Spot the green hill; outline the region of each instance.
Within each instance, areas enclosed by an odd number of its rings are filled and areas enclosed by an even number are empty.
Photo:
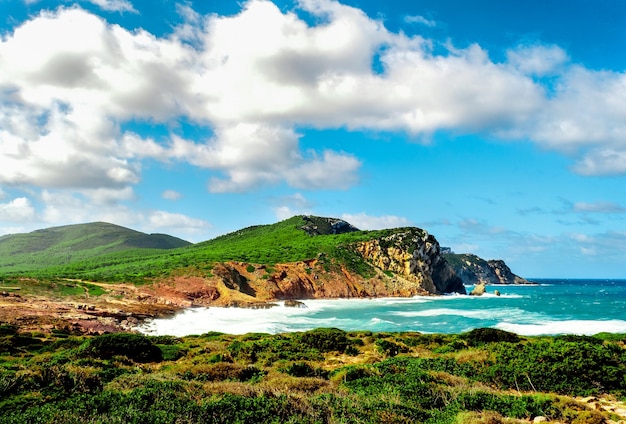
[[[112,224],[101,222],[63,226],[39,230],[28,233],[7,235],[0,237],[0,273],[15,273],[30,272],[50,267],[55,267],[87,260],[120,251],[133,251],[145,254],[152,254],[156,250],[179,248],[191,243],[165,234],[147,234]]]
[[[0,274],[18,274],[35,276],[81,278],[105,281],[141,281],[169,274],[182,269],[186,272],[209,272],[215,262],[237,261],[269,265],[307,260],[324,255],[330,260],[350,262],[352,269],[369,268],[360,256],[342,246],[359,241],[363,241],[394,233],[399,230],[361,231],[342,220],[308,216],[295,216],[289,219],[273,224],[254,226],[235,231],[211,240],[192,245],[180,241],[181,247],[164,250],[165,246],[157,246],[154,242],[156,235],[140,237],[141,233],[104,223],[79,225],[41,230],[31,233],[0,238]],[[176,239],[159,236],[164,240],[171,241]]]

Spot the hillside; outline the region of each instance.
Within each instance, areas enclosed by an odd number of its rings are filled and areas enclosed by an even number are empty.
[[[444,253],[444,256],[455,272],[463,282],[464,285],[474,285],[482,283],[487,284],[533,284],[533,283],[513,273],[503,260],[485,260],[473,254],[466,254]]]
[[[401,228],[377,231],[360,231],[348,223],[339,219],[308,216],[296,216],[276,224],[248,227],[196,245],[160,252],[130,249],[127,237],[120,237],[118,231],[100,232],[87,237],[81,231],[80,236],[67,236],[68,231],[45,230],[27,235],[33,243],[33,234],[61,233],[67,237],[49,243],[38,251],[30,244],[24,243],[20,248],[32,252],[30,258],[47,257],[29,269],[22,259],[22,269],[16,269],[20,274],[38,277],[57,277],[103,281],[117,281],[152,282],[167,279],[174,275],[212,277],[217,265],[229,267],[228,262],[247,263],[259,268],[292,263],[291,268],[304,261],[314,261],[322,268],[317,278],[320,282],[322,274],[330,280],[355,280],[358,287],[348,296],[378,296],[388,294],[444,293],[464,290],[440,255],[438,243],[433,236],[418,228]],[[370,287],[374,277],[391,280],[376,290]],[[400,285],[415,287],[405,291],[388,288],[392,285],[397,286],[398,278],[405,280]],[[312,297],[318,297],[320,290],[298,289],[300,293],[306,292]],[[345,290],[336,290],[336,297],[345,296]],[[15,254],[8,254],[3,261],[10,262]],[[285,278],[303,280],[299,275]],[[267,285],[265,281],[258,281],[259,286]],[[100,229],[87,226],[83,230]],[[284,292],[280,297],[292,297]],[[24,259],[21,251],[16,257]],[[72,256],[68,251],[79,252]],[[78,247],[85,247],[84,253]],[[315,284],[302,282],[310,286]],[[71,250],[67,246],[76,247]]]
[[[38,230],[29,233],[7,235],[0,237],[0,273],[23,272],[28,272],[54,266],[58,266],[82,261],[120,251],[156,249],[157,250],[178,248],[191,244],[187,241],[171,236],[163,234],[147,234],[112,224],[101,222],[56,227]]]
[[[279,223],[247,227],[201,243],[168,249],[155,249],[155,240],[173,241],[166,236],[150,236],[109,224],[100,223],[54,228],[17,236],[5,237],[1,262],[7,265],[0,272],[0,320],[33,329],[66,327],[69,323],[74,330],[82,333],[127,330],[143,318],[167,315],[192,306],[233,306],[268,307],[277,300],[338,298],[408,297],[418,295],[466,293],[464,284],[446,258],[434,236],[419,228],[411,227],[371,231],[361,231],[340,219],[309,216],[295,216]]]

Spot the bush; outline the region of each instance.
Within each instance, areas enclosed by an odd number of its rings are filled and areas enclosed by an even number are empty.
[[[319,328],[300,334],[300,342],[305,346],[319,350],[321,352],[330,352],[335,351],[343,353],[350,344],[350,342],[345,331],[335,328]]]
[[[383,339],[378,339],[375,343],[378,351],[383,355],[389,357],[393,357],[401,353],[407,352],[408,350],[406,347],[389,340]]]
[[[465,339],[470,346],[479,346],[488,343],[502,342],[517,343],[521,340],[517,334],[493,328],[478,328],[472,330],[469,332],[462,335],[461,338]]]
[[[84,351],[89,355],[102,359],[110,359],[115,356],[125,356],[130,359],[137,362],[157,362],[163,360],[163,355],[161,349],[152,342],[149,337],[137,334],[116,333],[98,336],[92,339]]]
[[[328,378],[328,372],[320,368],[316,368],[306,362],[295,362],[280,370],[281,371],[291,376],[296,377],[311,377]]]
[[[584,395],[603,393],[626,394],[626,350],[615,344],[602,344],[583,342],[569,342],[561,340],[541,341],[521,345],[502,344],[494,345],[489,349],[493,352],[495,361],[488,367],[484,368],[481,378],[502,388],[509,388],[521,390],[555,392],[563,394]]]

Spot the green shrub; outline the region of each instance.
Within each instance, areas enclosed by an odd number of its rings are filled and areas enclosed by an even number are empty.
[[[17,334],[18,327],[15,325],[2,323],[4,324],[0,324],[0,336],[9,336]]]
[[[175,361],[185,356],[188,350],[175,345],[158,345],[158,347],[161,351],[162,359],[166,361]]]
[[[306,362],[294,362],[283,368],[279,370],[293,377],[311,377],[328,378],[329,373],[323,369],[314,367],[310,364]]]
[[[603,393],[626,394],[626,350],[615,344],[598,344],[594,341],[569,342],[556,338],[554,341],[538,341],[526,344],[511,345],[507,343],[495,344],[490,347],[495,361],[482,369],[482,373],[479,377],[490,383],[496,384],[500,387],[521,390],[555,392],[564,394],[585,395]]]
[[[473,330],[460,336],[461,338],[467,341],[468,345],[473,346],[479,346],[488,343],[502,342],[517,343],[521,340],[517,334],[493,328],[478,328]]]
[[[88,355],[103,359],[109,359],[115,356],[125,356],[130,359],[137,362],[157,362],[163,360],[163,355],[161,349],[153,343],[149,337],[137,334],[119,333],[101,335],[91,339],[84,352]]]
[[[375,343],[377,350],[383,355],[389,357],[393,357],[401,353],[407,352],[408,350],[406,347],[389,340],[383,339],[378,339]]]
[[[300,335],[300,342],[305,346],[319,350],[321,352],[330,352],[335,351],[343,353],[350,344],[350,342],[345,331],[335,328],[319,328],[305,332]]]

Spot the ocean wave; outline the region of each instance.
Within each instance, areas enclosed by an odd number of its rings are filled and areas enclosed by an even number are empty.
[[[394,311],[390,314],[407,318],[447,316],[459,316],[465,318],[485,320],[498,320],[515,318],[516,320],[520,320],[534,322],[547,318],[545,315],[526,311],[518,308],[473,309],[434,308],[418,311]]]
[[[517,334],[530,336],[543,335],[571,334],[580,335],[592,335],[604,332],[611,333],[626,333],[626,321],[620,320],[566,320],[564,321],[549,321],[541,323],[531,324],[519,324],[507,322],[502,322],[496,325],[495,328],[512,332]]]

